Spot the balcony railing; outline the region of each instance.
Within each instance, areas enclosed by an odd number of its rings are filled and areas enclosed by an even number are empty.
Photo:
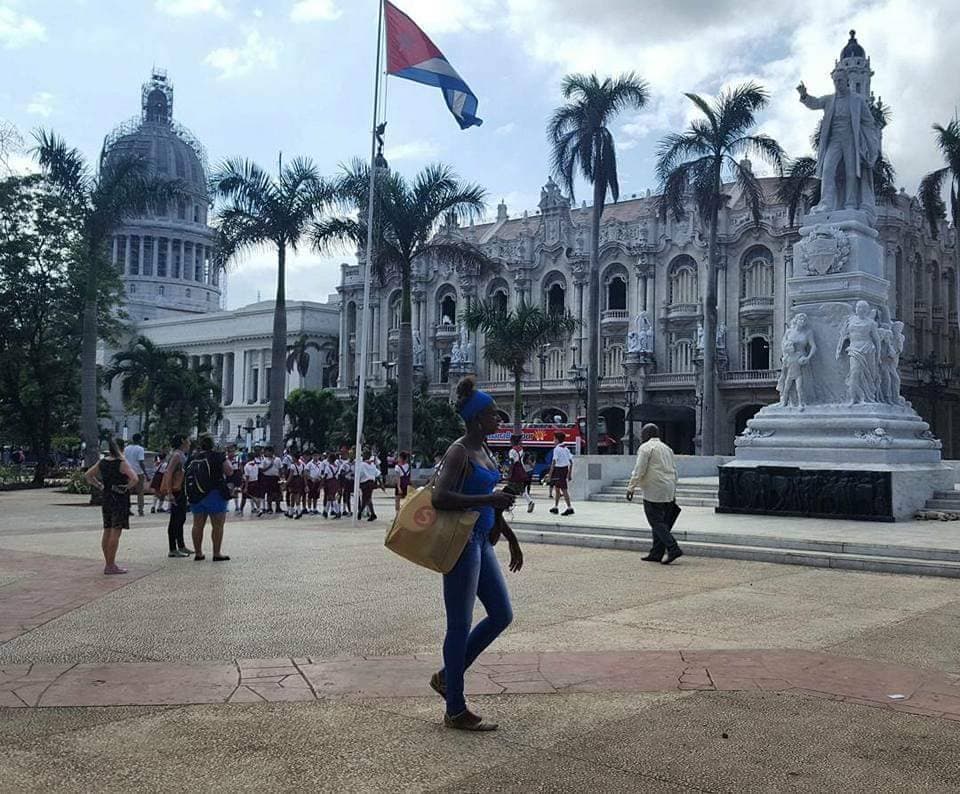
[[[932,307],[932,318],[935,320],[943,320],[945,317],[945,310],[943,304],[934,304]]]
[[[740,298],[740,310],[743,313],[756,312],[768,312],[773,310],[774,300],[773,296],[755,296],[755,297]]]
[[[738,385],[747,383],[774,384],[778,380],[780,373],[779,369],[754,369],[750,370],[728,371],[720,373],[719,380],[725,384],[734,384]]]
[[[436,339],[452,339],[457,337],[459,332],[457,326],[450,324],[451,325],[438,324],[436,327]]]
[[[668,372],[666,373],[654,373],[647,376],[646,381],[646,388],[650,389],[682,387],[693,387],[696,383],[696,372],[674,373]]]
[[[626,322],[629,317],[627,310],[609,309],[602,312],[601,318],[601,322],[607,323],[608,322]]]
[[[914,311],[915,315],[926,315],[928,310],[928,304],[924,301],[914,301]]]
[[[695,303],[680,303],[676,304],[671,304],[666,307],[666,313],[667,317],[694,317],[699,315],[700,311],[699,305]]]
[[[388,331],[388,342],[397,342],[399,339],[399,328],[390,328]]]

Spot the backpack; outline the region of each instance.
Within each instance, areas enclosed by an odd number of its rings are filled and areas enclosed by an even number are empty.
[[[206,455],[200,455],[191,459],[187,465],[184,480],[184,486],[189,504],[197,504],[213,489],[214,483],[209,460]]]

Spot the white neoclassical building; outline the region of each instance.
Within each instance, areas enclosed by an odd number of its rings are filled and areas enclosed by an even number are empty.
[[[206,152],[195,136],[173,120],[173,88],[164,72],[155,70],[141,90],[141,115],[117,127],[103,142],[106,158],[121,152],[138,152],[149,160],[154,173],[183,181],[188,190],[185,199],[146,216],[129,219],[113,238],[111,252],[113,262],[122,278],[126,294],[124,308],[129,317],[129,341],[142,334],[161,347],[185,352],[191,364],[209,364],[222,393],[222,418],[214,430],[221,441],[261,441],[266,438],[274,301],[264,301],[230,311],[222,310],[222,276],[213,265],[214,231],[209,224],[208,168]],[[304,378],[295,367],[287,378],[287,388],[335,386],[337,363],[338,306],[334,302],[287,301],[288,348],[304,336],[312,345],[308,351],[310,362]],[[132,434],[139,429],[139,417],[122,404],[118,382],[108,394],[111,415],[107,422],[115,432]],[[100,350],[100,364],[108,364],[114,350]]]

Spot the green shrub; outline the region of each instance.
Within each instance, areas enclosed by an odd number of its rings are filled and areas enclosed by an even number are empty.
[[[92,489],[85,479],[84,475],[85,473],[83,469],[78,469],[71,472],[65,488],[66,492],[72,494],[90,494]]]

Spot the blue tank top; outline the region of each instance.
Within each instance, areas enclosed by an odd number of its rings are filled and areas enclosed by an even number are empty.
[[[469,465],[469,471],[463,482],[462,493],[469,495],[482,495],[492,493],[499,482],[501,476],[499,471],[486,468],[470,460]],[[474,529],[474,533],[481,532],[488,533],[494,527],[495,519],[495,511],[491,505],[478,508],[473,508],[480,513]]]

